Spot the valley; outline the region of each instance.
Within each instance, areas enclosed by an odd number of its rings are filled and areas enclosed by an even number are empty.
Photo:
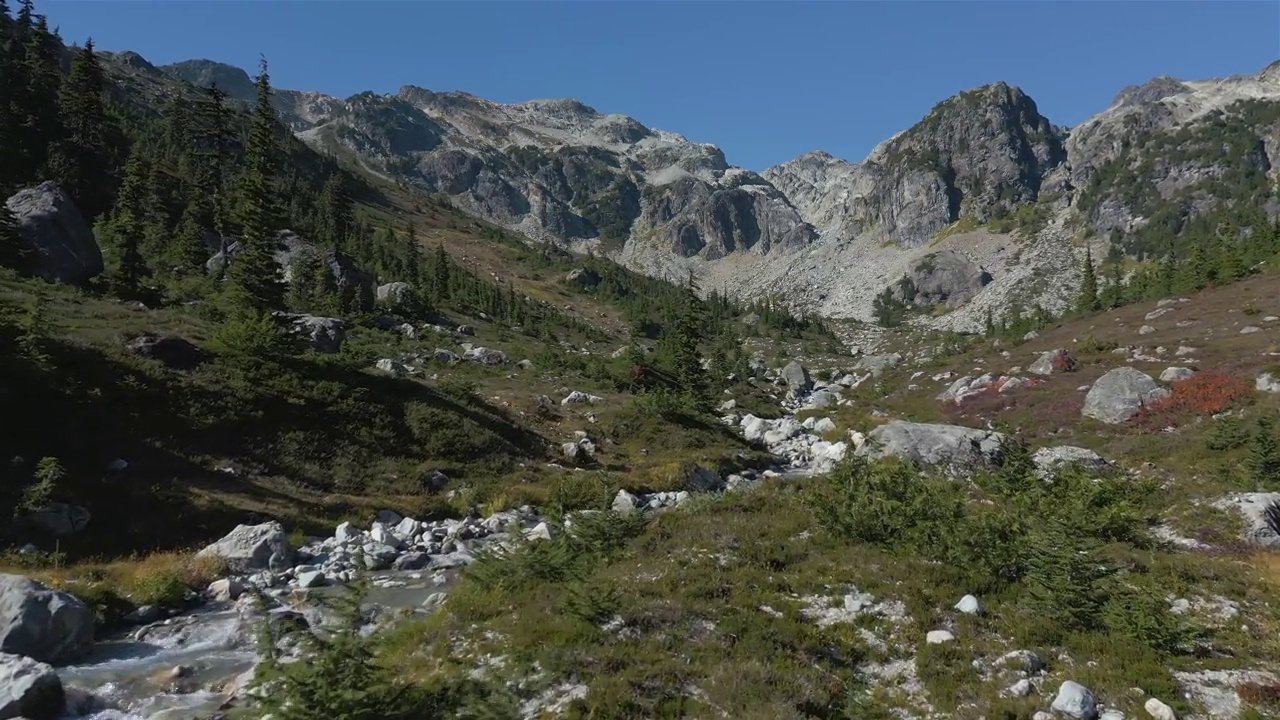
[[[1187,83],[1165,77],[1121,91],[1111,106],[1073,129],[1052,124],[1021,89],[997,82],[950,98],[856,164],[818,151],[759,173],[734,167],[719,149],[566,99],[507,104],[415,87],[346,99],[273,87],[265,59],[256,74],[204,59],[157,67],[141,55],[68,44],[26,3],[0,17],[0,395],[8,410],[0,452],[0,720],[314,720],[320,718],[816,718],[1241,719],[1280,717],[1280,201],[1276,199],[1280,63],[1253,75]]]

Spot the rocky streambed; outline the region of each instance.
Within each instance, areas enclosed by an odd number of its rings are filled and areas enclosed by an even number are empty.
[[[96,640],[93,612],[75,596],[75,582],[57,590],[16,575],[0,576],[0,720],[20,717],[37,720],[77,717],[93,720],[182,720],[208,717],[244,702],[259,658],[257,640],[261,626],[308,631],[322,628],[329,619],[320,599],[360,578],[366,581],[369,621],[401,613],[429,613],[442,601],[462,569],[487,548],[506,546],[519,536],[535,541],[551,539],[559,529],[529,507],[478,517],[423,522],[384,510],[367,529],[343,522],[329,538],[307,538],[300,548],[289,547],[283,527],[276,522],[239,526],[197,554],[223,558],[228,574],[191,598],[191,608],[167,618],[160,608],[143,607],[129,616],[135,625]],[[795,387],[784,404],[785,417],[769,421],[723,409],[722,421],[739,427],[748,439],[762,442],[781,459],[776,467],[721,476],[699,467],[688,484],[692,491],[639,494],[619,490],[611,508],[617,512],[648,512],[679,506],[698,493],[745,490],[765,477],[803,475],[826,471],[844,456],[846,443],[822,440],[832,427],[828,419],[795,420],[795,411],[835,402],[834,390]]]

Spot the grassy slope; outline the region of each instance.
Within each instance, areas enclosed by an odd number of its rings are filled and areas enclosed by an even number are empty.
[[[532,551],[498,563],[500,570],[476,572],[431,620],[406,626],[385,647],[401,671],[423,682],[482,656],[505,658],[495,676],[518,696],[505,702],[560,696],[575,683],[588,687],[587,699],[566,703],[569,717],[880,717],[894,709],[959,718],[1024,717],[1047,707],[1060,681],[1074,679],[1093,689],[1107,705],[1141,718],[1146,696],[1161,698],[1184,715],[1197,709],[1181,695],[1172,673],[1210,669],[1279,668],[1280,609],[1271,600],[1280,589],[1280,558],[1241,545],[1232,535],[1238,521],[1205,505],[1226,492],[1250,490],[1243,447],[1220,452],[1205,447],[1219,421],[1184,411],[1114,428],[1080,417],[1084,387],[1112,367],[1132,365],[1154,376],[1174,364],[1245,381],[1274,363],[1280,323],[1262,320],[1275,311],[1280,276],[1268,275],[1196,294],[1159,318],[1146,320],[1154,302],[1054,325],[1032,341],[1002,350],[983,340],[937,353],[937,338],[900,338],[905,355],[937,359],[906,363],[851,393],[854,402],[834,413],[842,433],[897,418],[978,426],[1005,422],[1033,447],[1074,443],[1093,448],[1128,471],[1119,482],[1131,492],[1137,527],[1163,522],[1216,547],[1206,552],[1170,549],[1144,541],[1104,543],[1099,552],[1120,574],[1163,596],[1234,602],[1240,614],[1226,617],[1209,607],[1183,617],[1199,636],[1195,653],[1157,650],[1104,630],[1054,632],[1028,611],[1028,590],[1020,584],[983,593],[963,568],[932,562],[900,539],[883,548],[827,531],[806,494],[823,480],[768,484],[749,495],[710,500],[658,517],[604,558],[594,557],[564,578],[554,572],[559,555]],[[982,397],[959,407],[942,405],[933,397],[949,383],[929,379],[945,369],[964,375],[1006,372],[1057,346],[1073,349],[1082,367],[1009,395]],[[839,599],[855,587],[882,601],[901,601],[906,612],[900,620],[872,617],[821,627],[803,616],[806,595]],[[999,697],[1012,678],[973,669],[1015,649],[1033,649],[1050,664],[1041,695],[1021,700]],[[1280,687],[1243,687],[1247,718],[1273,717]],[[1109,344],[1167,348],[1167,362],[1130,362],[1104,349]],[[1246,420],[1280,409],[1280,397],[1258,393],[1234,405]],[[980,593],[988,614],[974,620],[949,609],[962,594]],[[925,632],[949,626],[959,640],[943,647],[925,645]],[[1173,358],[1180,344],[1198,348],[1189,358]],[[837,366],[848,361],[827,357],[810,367]],[[1238,334],[1249,323],[1263,327],[1262,333]],[[1147,323],[1157,331],[1140,337],[1136,330]]]

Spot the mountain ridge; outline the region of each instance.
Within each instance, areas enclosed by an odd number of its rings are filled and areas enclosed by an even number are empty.
[[[1111,250],[1098,236],[1139,231],[1149,219],[1121,199],[1133,194],[1132,186],[1105,190],[1083,214],[1076,206],[1129,148],[1188,126],[1200,126],[1243,102],[1280,103],[1280,62],[1255,74],[1188,82],[1164,75],[1120,90],[1108,107],[1071,128],[1054,124],[1023,89],[999,80],[941,100],[915,124],[881,142],[861,161],[846,160],[818,148],[758,173],[732,165],[719,146],[650,127],[627,115],[603,113],[578,99],[538,99],[506,105],[463,92],[438,92],[407,84],[394,94],[359,93],[343,100],[322,94],[278,89],[275,104],[285,122],[307,143],[355,162],[371,172],[448,196],[464,210],[543,242],[553,242],[576,252],[598,252],[651,275],[678,280],[693,272],[707,286],[725,287],[742,298],[774,296],[796,307],[835,317],[871,318],[871,299],[961,224],[990,228],[1010,257],[1053,255],[1057,259],[1041,269],[1054,277],[1036,287],[1005,287],[1016,280],[1011,263],[996,262],[993,281],[972,302],[928,323],[973,329],[984,295],[1023,296],[1027,305],[1063,308],[1076,276],[1063,269],[1081,260],[1085,244],[1103,257]],[[188,61],[160,69],[192,82],[222,76],[241,84],[245,71],[209,61]],[[1223,170],[1199,165],[1175,171],[1174,195]],[[1274,178],[1280,144],[1263,142],[1262,173]],[[984,260],[983,241],[972,240],[955,249],[976,262]],[[1220,200],[1199,203],[1201,212],[1222,205]]]

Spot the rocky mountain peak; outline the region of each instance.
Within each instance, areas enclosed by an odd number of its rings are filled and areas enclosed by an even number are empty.
[[[159,69],[171,76],[191,83],[200,87],[206,87],[215,84],[232,98],[246,102],[253,102],[257,94],[253,81],[245,70],[229,64],[206,59],[193,59],[163,66]]]
[[[1117,107],[1131,106],[1156,102],[1172,96],[1193,92],[1191,88],[1181,81],[1165,74],[1138,86],[1128,86],[1119,93],[1112,102],[1112,106]]]
[[[1264,82],[1270,82],[1280,84],[1280,59],[1266,66],[1257,76],[1259,81]]]

